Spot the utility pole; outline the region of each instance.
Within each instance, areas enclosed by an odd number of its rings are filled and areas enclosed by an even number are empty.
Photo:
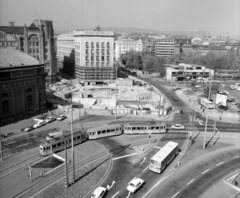
[[[81,103],[80,102],[81,94],[80,92],[79,105],[79,120],[81,120],[81,105],[80,107]]]
[[[116,99],[115,97],[116,100],[115,109],[115,119],[117,119],[117,102],[118,104],[117,99],[117,66],[115,66],[116,72],[115,76],[116,74],[116,79],[115,83],[116,83],[115,95]]]
[[[191,113],[193,113],[192,118],[191,128],[191,132],[193,132],[193,121],[195,117],[196,111],[194,110],[195,111]]]
[[[204,138],[203,145],[203,149],[205,149],[206,141],[206,134],[207,130],[208,116],[209,106],[209,102],[207,106],[206,117],[205,127]],[[210,99],[211,89],[211,85],[212,81],[210,81],[209,91],[208,96],[208,102]]]
[[[0,122],[0,157],[2,162],[3,160],[3,156],[2,143],[2,138],[1,129],[2,125]]]
[[[74,185],[75,181],[75,167],[74,152],[74,145],[73,130],[73,112],[72,97],[72,92],[71,95],[71,135],[72,149],[72,165],[73,169],[72,182]]]
[[[158,113],[158,117],[160,117],[160,113],[161,103],[161,94],[159,94],[159,104]]]
[[[67,140],[65,143],[65,187],[68,188],[69,186],[68,170],[68,166],[67,153]]]

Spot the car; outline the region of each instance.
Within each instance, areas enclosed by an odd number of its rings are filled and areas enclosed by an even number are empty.
[[[36,123],[32,126],[35,128],[38,128],[45,125],[45,122],[43,121],[41,121]]]
[[[216,108],[226,111],[228,108],[227,106],[223,106],[221,105]]]
[[[141,187],[143,186],[144,182],[144,180],[140,178],[134,177],[128,184],[127,189],[129,192],[134,193]]]
[[[34,129],[33,125],[31,125],[27,127],[23,130],[26,132],[28,132]]]
[[[173,90],[181,90],[181,88],[179,87],[174,87]]]
[[[103,187],[99,187],[95,189],[91,196],[91,198],[100,198],[104,197],[105,193],[106,195],[107,189]]]
[[[178,98],[174,97],[173,98],[174,101],[178,101]]]
[[[232,97],[230,97],[226,99],[228,100],[226,101],[230,102],[234,102],[234,98]]]
[[[61,121],[65,119],[66,118],[68,117],[63,114],[61,115],[59,115],[56,119],[59,121]]]
[[[46,119],[45,120],[46,123],[49,123],[55,121],[57,119],[53,116],[51,116]]]
[[[174,124],[176,125],[172,125],[171,128],[172,129],[185,129],[185,127],[183,125],[179,124]]]
[[[229,85],[231,86],[229,87],[231,90],[235,90],[237,88],[233,85]]]
[[[3,138],[6,138],[10,136],[14,135],[14,132],[10,132],[6,134],[1,134],[2,139]]]

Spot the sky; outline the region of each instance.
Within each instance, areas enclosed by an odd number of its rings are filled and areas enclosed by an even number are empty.
[[[98,25],[102,27],[138,28],[162,31],[206,31],[212,34],[219,35],[229,36],[233,37],[240,36],[240,0],[0,0],[0,26],[7,26],[9,21],[15,21],[16,26],[30,25],[34,19],[52,20],[55,31],[62,30],[84,29],[96,27]]]

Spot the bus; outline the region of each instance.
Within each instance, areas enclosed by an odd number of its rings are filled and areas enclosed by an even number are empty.
[[[155,172],[160,173],[166,168],[175,157],[178,153],[178,143],[170,141],[167,144],[150,159],[150,164],[149,169]]]
[[[51,140],[55,138],[62,137],[63,136],[63,132],[61,131],[56,131],[58,132],[53,132],[48,134],[46,138],[47,140]]]

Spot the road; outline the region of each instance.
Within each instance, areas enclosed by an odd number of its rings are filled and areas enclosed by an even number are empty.
[[[146,181],[147,181],[142,188],[133,195],[129,197],[141,197],[148,192],[155,183],[164,176],[169,173],[173,167],[182,156],[181,152],[165,170],[162,174],[158,174],[148,169],[150,159],[155,153],[159,151],[159,148],[163,147],[168,141],[172,140],[179,143],[179,148],[184,151],[184,146],[186,146],[187,136],[188,138],[188,133],[178,133],[169,133],[163,136],[159,141],[155,143],[155,147],[152,147],[152,149],[146,153],[140,155],[128,156],[124,158],[113,158],[113,164],[112,168],[107,177],[103,181],[99,186],[104,186],[111,185],[113,181],[115,181],[114,185],[107,194],[105,198],[112,197],[115,195],[118,197],[128,197],[128,193],[126,189],[128,182],[135,177],[139,177]],[[129,153],[125,153],[125,155],[129,155]]]

